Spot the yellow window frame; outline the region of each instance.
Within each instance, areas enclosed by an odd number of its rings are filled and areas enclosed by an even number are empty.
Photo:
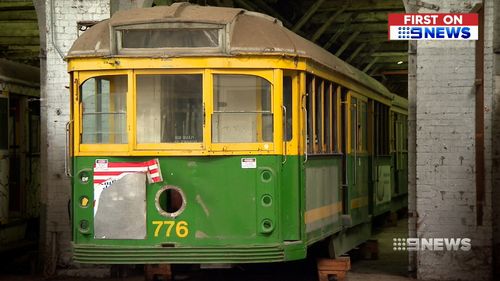
[[[132,143],[133,149],[137,151],[162,150],[174,151],[191,150],[202,150],[206,147],[207,137],[206,139],[208,127],[203,125],[202,142],[184,143],[137,143],[137,75],[173,75],[196,74],[202,75],[202,103],[207,104],[207,90],[205,84],[207,74],[205,69],[155,69],[151,70],[134,70],[133,73],[134,88],[133,93],[133,107],[130,111],[133,121],[132,127],[133,129],[133,135],[130,140]]]
[[[361,107],[359,106],[360,102],[365,103],[367,106],[366,108],[368,109],[368,98],[358,93],[348,89],[347,98],[347,122],[347,152],[348,154],[354,153],[352,146],[353,139],[352,138],[352,122],[353,122],[351,113],[352,109],[352,98],[356,98],[358,102],[357,103],[357,108],[356,112],[358,121],[361,116]],[[356,153],[368,153],[367,149],[368,148],[364,149],[360,146],[361,142],[356,143],[355,149]],[[361,136],[368,140],[367,136]],[[368,119],[365,125],[368,126]],[[357,123],[356,126],[357,129]]]
[[[292,129],[291,140],[285,141],[284,148],[285,149],[283,153],[285,153],[288,155],[299,155],[299,134],[301,126],[299,122],[300,116],[299,112],[301,112],[300,108],[300,102],[301,98],[299,94],[300,92],[300,82],[301,78],[300,73],[296,71],[284,70],[282,77],[286,76],[290,76],[292,81],[292,108],[287,108],[287,111],[291,111],[292,117],[292,123],[291,127]],[[282,112],[281,118],[286,118]],[[282,84],[283,87],[283,81]]]
[[[81,71],[74,74],[73,89],[74,89],[72,98],[75,105],[79,105],[73,107],[74,120],[73,125],[74,131],[73,140],[75,151],[75,155],[92,155],[97,152],[106,152],[107,155],[128,155],[131,150],[131,133],[132,135],[131,125],[133,121],[129,112],[133,102],[131,91],[133,88],[132,70],[121,70],[111,71],[107,70],[105,71]],[[126,110],[126,127],[128,144],[105,144],[100,143],[92,144],[82,144],[81,140],[83,120],[82,116],[83,106],[80,95],[80,88],[88,79],[106,76],[117,76],[120,75],[127,75]]]
[[[282,77],[283,71],[279,69],[269,70],[260,70],[251,69],[247,70],[231,69],[207,69],[207,78],[209,83],[204,83],[210,87],[205,105],[206,105],[206,127],[208,131],[206,138],[209,144],[209,153],[226,152],[236,152],[246,151],[250,153],[257,152],[260,154],[270,154],[275,151],[281,154],[283,147],[283,130],[280,122],[282,113],[282,95],[276,93],[281,93],[283,89],[282,84]],[[213,96],[214,98],[213,87],[214,86],[213,75],[246,75],[259,77],[268,81],[271,86],[271,106],[273,117],[273,142],[244,143],[212,143],[212,119],[214,111]]]

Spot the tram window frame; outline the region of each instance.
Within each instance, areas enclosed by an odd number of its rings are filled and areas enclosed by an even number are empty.
[[[315,76],[308,74],[306,76],[306,109],[307,113],[306,120],[306,140],[305,140],[307,148],[307,154],[314,154],[314,142],[310,140],[315,139],[314,133],[315,129],[315,122],[313,117],[314,115],[314,108],[313,103],[314,105],[315,87]]]
[[[374,135],[375,143],[375,150],[374,152],[376,156],[390,156],[390,134],[389,127],[390,123],[389,118],[389,111],[390,107],[389,106],[379,102],[375,102],[374,105],[375,109],[374,116],[374,121],[375,131],[374,129],[375,137]]]
[[[138,24],[123,26],[116,26],[113,31],[111,40],[114,53],[117,54],[127,55],[134,54],[149,54],[156,53],[160,54],[171,53],[222,53],[226,48],[227,41],[226,36],[226,26],[220,24],[198,23],[180,23],[172,22],[170,23],[156,23]],[[124,39],[124,31],[131,30],[135,31],[140,30],[146,31],[149,30],[156,30],[160,31],[169,30],[181,30],[185,31],[194,30],[198,31],[203,29],[210,30],[217,30],[217,46],[205,46],[197,47],[193,46],[179,47],[124,47],[123,41]]]
[[[210,81],[209,85],[211,93],[208,103],[207,113],[209,117],[206,125],[209,131],[210,151],[218,152],[219,151],[246,151],[250,152],[257,151],[261,153],[265,153],[273,151],[277,132],[282,130],[282,123],[276,122],[276,113],[281,111],[281,103],[276,103],[276,88],[274,83],[275,75],[275,70],[259,70],[217,69],[207,70],[207,76]],[[267,129],[271,128],[270,139],[263,139],[262,141],[248,142],[241,141],[241,142],[234,141],[220,142],[215,141],[214,138],[215,114],[224,113],[216,109],[214,100],[216,96],[215,89],[215,75],[226,75],[249,76],[259,78],[269,83],[269,111],[261,112],[270,115],[269,119],[271,122]],[[281,99],[281,93],[278,93]],[[266,128],[260,128],[263,130]]]
[[[307,73],[306,80],[306,92],[307,94],[305,104],[307,111],[306,121],[307,139],[307,153],[311,155],[319,155],[338,154],[341,150],[339,146],[340,140],[339,135],[340,107],[340,95],[342,87],[327,79]]]
[[[77,134],[77,140],[80,145],[81,143],[81,150],[85,150],[86,147],[91,148],[88,150],[107,150],[109,145],[115,149],[119,147],[126,148],[130,140],[128,126],[129,105],[128,101],[130,89],[130,77],[125,73],[95,73],[97,74],[86,77],[83,74],[78,85],[78,98],[79,104],[78,108],[79,124],[79,134]],[[105,81],[111,77],[120,77],[125,80],[120,93],[123,96],[119,103],[124,107],[120,109],[124,112],[112,112],[98,111],[86,113],[85,110],[85,100],[92,97],[96,97],[96,108],[98,105],[97,96],[102,94],[102,87],[99,89],[99,82],[94,82],[94,85],[96,93],[87,97],[84,97],[86,89],[84,89],[84,86],[91,81],[96,81],[100,78]],[[115,142],[114,139],[117,133],[111,134],[110,131],[100,133],[96,131],[92,134],[86,135],[85,120],[85,116],[89,116],[94,115],[99,116],[109,114],[124,116],[122,127],[119,133],[122,135],[122,140]],[[103,134],[109,134],[108,138],[113,138],[113,141],[105,142],[102,141]],[[113,88],[112,83],[110,82],[109,86],[108,101],[111,102],[112,88]],[[84,137],[94,135],[97,139],[94,141],[86,141]],[[98,126],[102,126],[102,121]],[[113,125],[114,125],[115,120],[112,121]],[[93,123],[97,124],[97,120]],[[100,102],[102,102],[102,95],[101,98]],[[111,108],[111,103],[109,105]]]
[[[349,101],[349,105],[350,111],[348,115],[349,121],[349,153],[368,153],[368,126],[370,120],[369,115],[368,99],[365,97],[351,90],[348,90]]]
[[[204,141],[203,107],[204,101],[204,76],[203,71],[195,70],[149,71],[135,71],[134,75],[135,87],[134,91],[135,95],[134,102],[135,106],[134,110],[135,126],[134,132],[137,149],[147,149],[151,148],[160,149],[202,149]],[[155,94],[159,94],[159,114],[155,115],[161,117],[158,124],[160,133],[157,137],[158,141],[142,141],[143,136],[139,135],[139,127],[145,127],[140,124],[139,112],[144,110],[138,107],[147,105],[140,97],[142,95],[139,88],[141,83],[140,79],[152,78],[157,80],[160,76],[160,81],[154,81],[160,83],[160,90]],[[191,119],[191,123],[195,123],[193,127],[183,129],[195,134],[188,135],[184,134],[177,135],[176,132],[163,129],[170,127],[175,128],[179,126],[166,126],[172,122],[176,123],[187,121],[174,117],[182,113],[178,106],[172,107],[164,101],[174,99],[176,103],[187,95],[179,95],[177,89],[173,90],[166,82],[165,79],[172,79],[167,76],[181,76],[193,78],[199,78],[199,88],[194,87],[190,90],[199,90],[198,93],[191,93],[191,98],[199,99],[199,105],[197,102],[194,110],[187,112],[189,116],[185,116],[188,121]],[[174,133],[173,140],[165,140],[173,137],[170,133]],[[192,106],[192,101],[187,104]],[[152,85],[150,83],[143,86]],[[149,89],[144,88],[145,92]],[[175,108],[178,110],[171,111]],[[167,118],[171,116],[175,118]]]
[[[282,101],[283,99],[283,105],[286,111],[286,117],[283,113],[284,118],[283,121],[283,141],[288,142],[292,140],[293,136],[293,92],[294,82],[293,84],[294,77],[290,74],[283,74],[283,96]]]

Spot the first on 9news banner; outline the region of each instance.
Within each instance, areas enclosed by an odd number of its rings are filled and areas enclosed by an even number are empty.
[[[388,19],[388,34],[389,40],[478,40],[478,14],[471,13],[467,14],[450,14],[437,13],[433,14],[389,14]]]

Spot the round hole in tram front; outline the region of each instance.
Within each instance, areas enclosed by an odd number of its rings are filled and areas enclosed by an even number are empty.
[[[157,209],[160,214],[166,217],[174,218],[181,214],[184,210],[186,206],[186,201],[185,196],[182,190],[175,186],[165,186],[159,190],[156,194],[155,200],[155,204]]]

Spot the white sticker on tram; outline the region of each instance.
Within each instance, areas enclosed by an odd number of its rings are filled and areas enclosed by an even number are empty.
[[[241,161],[241,168],[246,169],[255,169],[257,166],[256,162],[256,158],[242,158]]]

